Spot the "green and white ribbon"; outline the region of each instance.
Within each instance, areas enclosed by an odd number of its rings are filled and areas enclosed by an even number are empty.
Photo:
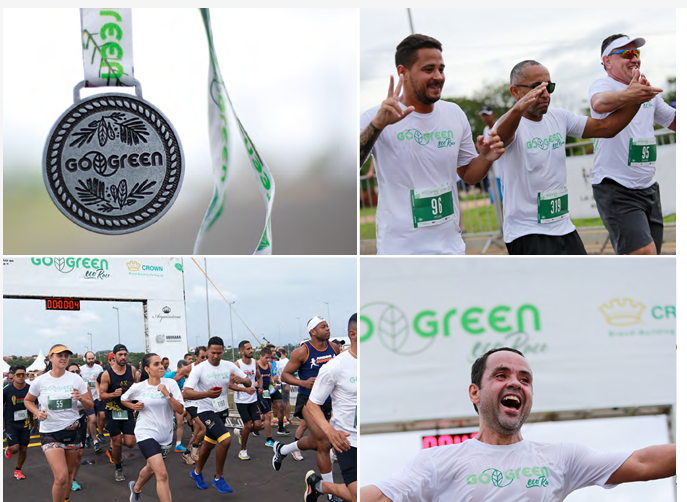
[[[210,60],[208,86],[208,99],[211,152],[215,185],[213,196],[200,228],[194,248],[194,254],[200,254],[200,245],[205,234],[218,218],[223,210],[229,175],[229,140],[227,118],[229,108],[235,118],[250,160],[257,183],[262,195],[266,210],[265,223],[261,239],[253,254],[262,255],[271,255],[272,247],[271,215],[275,191],[275,183],[268,167],[262,159],[238,117],[226,90],[220,71],[215,51],[210,21],[209,8],[200,9],[207,35],[210,54]]]
[[[81,20],[84,74],[84,79],[89,87],[114,86],[134,86],[132,27],[132,20],[131,9],[97,8],[81,8]]]

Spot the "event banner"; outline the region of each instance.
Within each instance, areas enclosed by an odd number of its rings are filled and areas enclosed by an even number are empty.
[[[404,421],[475,417],[468,395],[472,362],[489,349],[506,346],[523,351],[533,371],[533,412],[559,411],[666,404],[676,403],[676,271],[674,259],[636,260],[568,257],[564,258],[529,258],[504,260],[423,258],[387,259],[362,258],[360,265],[361,307],[359,329],[361,348],[361,407],[364,411],[363,423],[392,423]]]

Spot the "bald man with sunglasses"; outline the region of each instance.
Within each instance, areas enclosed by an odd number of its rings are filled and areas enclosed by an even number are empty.
[[[642,99],[646,101],[629,125],[613,138],[601,139],[595,142],[594,164],[591,175],[591,181],[596,204],[616,254],[660,254],[663,237],[663,220],[659,187],[654,177],[657,151],[654,122],[676,131],[676,111],[657,95],[663,90],[651,86],[644,75],[640,73],[640,47],[645,45],[645,38],[631,38],[621,33],[605,38],[601,47],[601,63],[607,75],[597,80],[590,86],[589,95],[592,118],[603,118],[625,106],[629,101]],[[633,76],[639,72],[639,85],[632,85]]]
[[[505,147],[505,151],[500,160],[504,205],[504,238],[509,254],[526,255],[553,255],[586,254],[584,246],[571,220],[568,210],[568,197],[565,146],[566,136],[581,138],[607,138],[617,135],[634,117],[645,97],[639,97],[601,120],[578,115],[559,108],[549,108],[552,94],[556,88],[546,67],[537,61],[527,60],[516,64],[510,75],[510,92],[518,102],[500,118],[495,128]],[[630,85],[639,85],[639,75],[635,75]]]

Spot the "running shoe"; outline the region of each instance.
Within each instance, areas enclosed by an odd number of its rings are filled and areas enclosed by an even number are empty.
[[[282,429],[277,431],[277,435],[286,436],[291,434],[291,432],[290,431],[286,429]]]
[[[234,433],[238,439],[240,447],[242,445],[241,436],[241,432],[242,430],[238,428],[235,428],[234,431]]]
[[[81,487],[76,480],[73,480],[71,489],[72,491],[76,491],[81,490]]]
[[[334,450],[332,450],[334,449],[330,450],[330,460],[332,464],[339,462],[336,454]]]
[[[94,452],[98,453],[102,452],[102,447],[98,441],[95,441],[93,445]]]
[[[194,461],[198,461],[199,458],[200,446],[196,447],[195,446],[191,446],[191,454],[190,452],[191,457]]]
[[[274,426],[278,425],[278,419],[275,417],[273,417],[271,422],[272,426]]]
[[[337,496],[329,494],[328,497],[329,502],[345,502],[344,499],[341,498]]]
[[[238,457],[241,460],[250,460],[250,456],[248,455],[247,450],[240,450]]]
[[[321,476],[317,475],[314,470],[309,470],[306,474],[305,478],[306,488],[304,496],[304,502],[315,502],[320,494],[315,487],[318,482],[322,480]]]
[[[301,461],[304,459],[300,451],[298,450],[292,452],[291,453],[293,457],[296,461]]]
[[[195,473],[195,469],[193,469],[189,474],[191,478],[195,481],[198,488],[201,489],[207,489],[208,487],[205,481],[204,480],[202,473],[198,474]]]
[[[272,448],[274,445],[275,444],[274,440],[270,439],[269,439],[265,442],[265,446],[268,447]]]
[[[97,435],[97,437],[98,441],[103,442],[105,441],[105,438],[103,434],[101,433]]]
[[[281,454],[282,442],[276,441],[273,447],[274,455],[272,461],[272,465],[274,470],[276,471],[280,470],[282,462],[286,455]]]
[[[223,476],[218,479],[214,479],[214,475],[213,477],[212,486],[213,486],[221,493],[229,493],[233,492],[233,490],[226,482]]]
[[[192,457],[191,452],[187,451],[181,454],[181,458],[189,465],[193,465],[197,462]]]
[[[291,424],[291,423],[285,416],[284,418],[283,425],[286,426],[292,425]]]
[[[85,446],[86,448],[90,448],[91,444],[92,444],[92,440],[90,436],[87,436],[85,440]]]
[[[11,459],[12,455],[12,454],[9,449],[10,448],[5,448],[4,455],[7,459]]]
[[[109,447],[106,452],[106,454],[108,458],[110,463],[114,464],[115,463],[112,457],[112,447]]]
[[[121,468],[117,468],[119,469],[115,469],[115,481],[125,481],[125,477],[123,473],[123,469]]]
[[[141,499],[141,492],[135,492],[135,481],[130,481],[129,485],[130,491],[130,502],[139,502]]]
[[[254,431],[252,432],[253,436],[257,437],[261,436],[260,435],[259,431]]]
[[[15,469],[14,473],[14,477],[18,480],[26,479],[25,478],[25,477],[20,469]]]
[[[187,448],[185,447],[181,444],[177,445],[176,445],[174,449],[174,452],[178,452],[183,453],[187,451]]]

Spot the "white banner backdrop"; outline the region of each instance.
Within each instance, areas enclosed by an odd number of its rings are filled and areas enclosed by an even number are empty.
[[[145,320],[146,326],[146,351],[163,353],[175,363],[186,354],[188,345],[186,330],[183,267],[181,258],[139,257],[112,258],[108,257],[40,257],[3,258],[3,292],[4,296],[61,297],[72,297],[82,299],[135,300],[147,303]]]
[[[428,258],[383,259],[361,258],[360,271],[361,306],[359,336],[362,348],[361,422],[365,424],[476,416],[468,396],[471,366],[475,359],[493,347],[508,346],[522,350],[533,370],[533,412],[557,411],[676,403],[676,272],[674,259],[567,258],[454,259]]]
[[[592,186],[590,180],[591,171],[593,166],[593,155],[566,157],[567,179],[569,194],[569,211],[572,218],[598,218],[599,214],[593,197]],[[657,146],[656,180],[660,185],[662,212],[664,216],[676,214],[676,144],[669,144]]]

